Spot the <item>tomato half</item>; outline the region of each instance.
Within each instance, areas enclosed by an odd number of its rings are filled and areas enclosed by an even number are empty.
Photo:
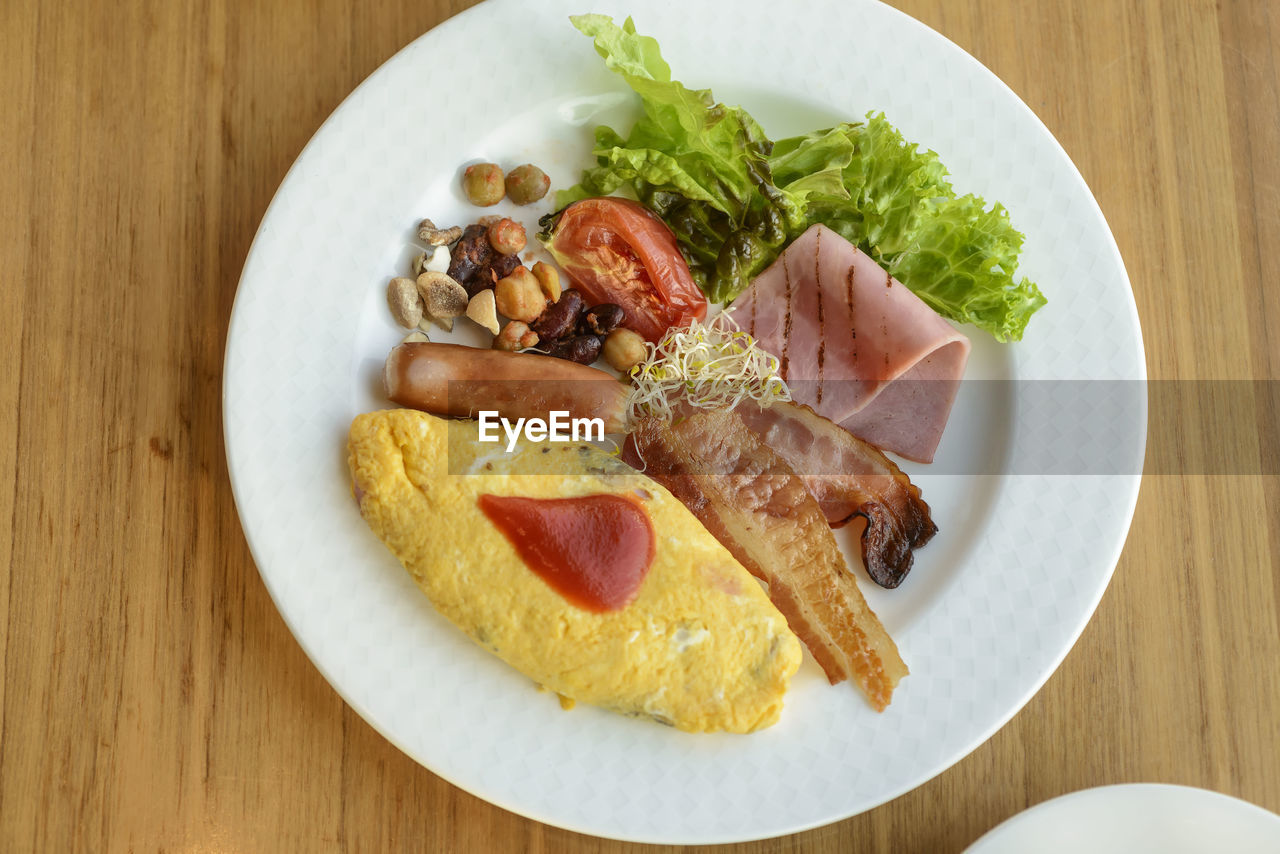
[[[550,227],[541,235],[545,246],[589,304],[616,303],[627,313],[624,325],[650,341],[657,341],[669,327],[686,325],[692,320],[706,317],[707,303],[691,274],[673,233],[657,216],[637,202],[619,198],[601,197],[577,201],[543,221]]]

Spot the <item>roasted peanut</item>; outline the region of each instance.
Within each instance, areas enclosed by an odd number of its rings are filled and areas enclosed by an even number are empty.
[[[605,340],[602,354],[606,362],[616,370],[625,374],[647,358],[647,345],[644,338],[630,329],[618,328],[609,333]]]
[[[546,304],[546,299],[531,272],[523,266],[518,266],[510,275],[497,281],[494,290],[497,310],[503,315],[513,320],[518,320],[529,323],[535,320],[542,314]]]
[[[517,253],[523,250],[527,244],[526,232],[522,225],[509,218],[503,218],[489,226],[487,233],[489,241],[494,250],[499,253],[508,255]]]
[[[561,289],[559,273],[554,266],[538,260],[532,267],[532,272],[550,301],[554,303],[560,299]]]
[[[536,346],[539,341],[537,334],[531,331],[528,325],[521,321],[513,320],[508,322],[494,339],[493,348],[501,350],[514,351]]]

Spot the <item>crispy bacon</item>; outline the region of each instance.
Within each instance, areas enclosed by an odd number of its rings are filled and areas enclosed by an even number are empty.
[[[927,543],[938,531],[918,487],[882,452],[806,406],[781,402],[766,409],[747,404],[738,409],[744,424],[801,476],[832,527],[840,527],[858,515],[868,522],[861,536],[862,557],[869,575],[881,587],[896,588],[913,566],[913,550]]]
[[[898,682],[908,672],[895,645],[862,596],[846,566],[821,508],[796,473],[731,411],[700,412],[669,423],[656,419],[643,419],[630,434],[623,455],[674,493],[748,570],[768,584],[770,597],[834,684],[848,678],[856,682],[877,710],[885,709]]]

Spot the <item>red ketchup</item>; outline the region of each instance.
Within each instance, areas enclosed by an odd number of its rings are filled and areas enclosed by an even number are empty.
[[[651,521],[638,500],[615,494],[600,494],[576,498],[546,499],[484,495],[477,500],[481,510],[506,536],[529,567],[569,602],[588,611],[599,612],[622,609],[634,599],[654,557],[655,543]]]

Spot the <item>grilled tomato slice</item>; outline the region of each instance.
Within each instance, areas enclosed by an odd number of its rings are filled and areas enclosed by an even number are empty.
[[[686,325],[692,320],[705,318],[708,303],[692,277],[672,231],[657,216],[637,202],[621,198],[600,197],[581,200],[541,219],[541,240],[589,304],[616,303],[627,313],[624,325],[654,343],[669,327]]]

